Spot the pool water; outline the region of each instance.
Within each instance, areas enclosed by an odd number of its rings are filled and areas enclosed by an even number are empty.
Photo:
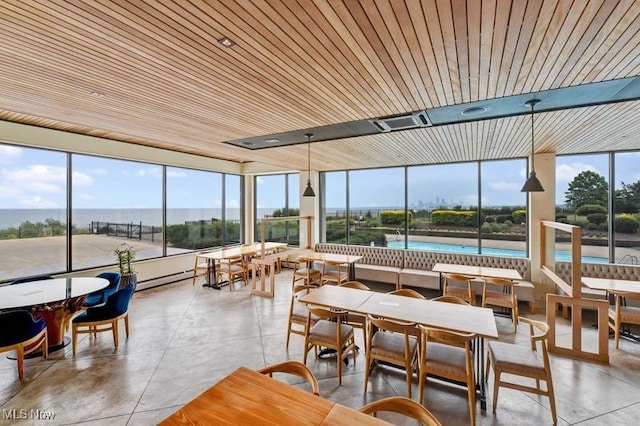
[[[473,246],[415,241],[409,240],[408,245],[409,249],[459,253],[478,254],[478,248]],[[482,254],[486,255],[490,255],[514,257],[526,257],[526,252],[522,250],[505,249],[482,247]],[[608,263],[608,259],[604,257],[586,256],[582,256],[582,263]],[[568,251],[558,251],[556,254],[556,260],[561,261],[571,261],[571,253]],[[387,241],[387,248],[404,249],[404,241]]]

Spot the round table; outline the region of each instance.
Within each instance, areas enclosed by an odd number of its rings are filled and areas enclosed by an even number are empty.
[[[47,280],[33,281],[0,287],[0,310],[6,310],[20,308],[29,309],[35,317],[44,317],[47,327],[49,353],[68,345],[69,338],[65,340],[64,330],[73,313],[80,310],[85,299],[88,294],[103,289],[109,285],[109,281],[103,278],[93,277],[74,277],[72,278],[59,278]]]

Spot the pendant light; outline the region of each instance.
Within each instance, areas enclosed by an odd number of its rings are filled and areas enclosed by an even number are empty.
[[[311,186],[310,173],[310,140],[313,135],[314,134],[308,133],[304,135],[307,137],[308,151],[308,174],[307,185],[305,190],[302,195],[305,197],[315,197],[315,193],[312,188]]]
[[[530,174],[528,178],[522,187],[521,192],[544,192],[544,189],[541,183],[537,177],[534,166],[534,106],[541,102],[537,98],[532,100],[528,101],[524,104],[531,107],[531,143],[532,147],[531,152],[531,170]]]

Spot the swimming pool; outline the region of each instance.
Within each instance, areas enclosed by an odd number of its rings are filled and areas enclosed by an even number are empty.
[[[465,253],[472,254],[478,254],[477,247],[462,245],[416,241],[408,241],[408,249],[425,250],[443,252]],[[494,248],[482,247],[482,254],[489,255],[516,257],[525,257],[527,253],[523,250],[518,250]],[[587,256],[582,256],[582,262],[587,263],[608,263],[608,259],[603,257]],[[571,253],[568,251],[558,251],[556,254],[556,260],[561,261],[571,261]],[[388,241],[386,246],[390,248],[404,249],[404,241]]]

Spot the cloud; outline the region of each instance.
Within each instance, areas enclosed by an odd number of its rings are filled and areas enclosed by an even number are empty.
[[[24,168],[10,170],[6,169],[0,170],[0,190],[2,197],[8,200],[8,204],[16,207],[33,208],[55,208],[64,205],[64,198],[66,195],[66,186],[67,172],[65,167],[55,167],[44,165],[35,164]],[[49,199],[45,197],[47,194],[56,196],[60,200]]]
[[[186,177],[186,173],[173,170],[168,170],[167,173],[167,177],[180,177],[178,178]]]
[[[157,167],[152,167],[154,168],[143,169],[139,169],[136,173],[137,176],[142,177],[148,176],[153,177],[162,177],[162,173],[161,168]]]
[[[19,201],[19,206],[26,208],[59,208],[60,206],[55,201],[49,200],[39,196],[30,196],[26,197],[22,197]]]
[[[509,191],[507,192],[519,191],[521,188],[522,183],[518,183],[501,181],[499,182],[489,182],[488,184],[488,188],[495,191]]]
[[[569,182],[573,180],[578,174],[584,171],[592,171],[600,174],[597,169],[597,168],[592,165],[584,163],[574,162],[575,163],[558,164],[556,168],[556,177],[557,181],[565,182]]]
[[[4,145],[0,145],[0,163],[4,163],[7,164],[12,163],[22,157],[23,150],[22,148]]]
[[[96,200],[97,198],[95,195],[83,193],[75,196],[80,199],[89,201]]]
[[[79,172],[73,172],[72,175],[72,184],[75,186],[91,186],[95,183],[93,177],[85,173]]]

